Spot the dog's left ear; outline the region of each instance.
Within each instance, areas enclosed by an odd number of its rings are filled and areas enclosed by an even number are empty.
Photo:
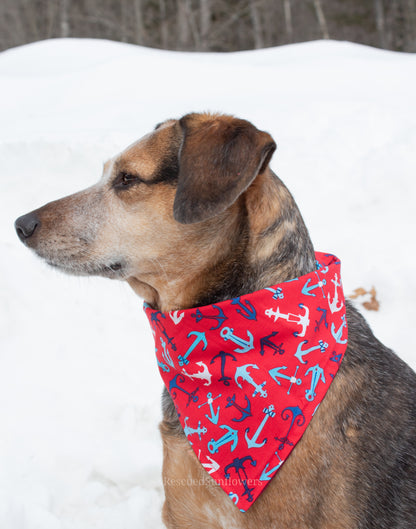
[[[175,221],[185,224],[195,223],[214,217],[228,208],[248,187],[258,174],[265,170],[276,147],[275,143],[268,133],[260,131],[247,121],[227,116],[215,116],[190,114],[179,120],[183,133],[183,141],[179,156],[179,168],[178,185],[173,208]]]

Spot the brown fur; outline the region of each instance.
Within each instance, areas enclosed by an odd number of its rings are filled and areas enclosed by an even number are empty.
[[[17,220],[16,228],[21,239],[52,265],[70,273],[99,275],[127,281],[136,293],[158,310],[167,311],[187,308],[232,298],[312,271],[315,265],[313,248],[303,221],[290,193],[267,165],[276,146],[271,137],[246,121],[227,116],[207,114],[191,114],[179,120],[170,120],[105,164],[101,182],[85,191],[49,204]],[[287,461],[247,513],[240,513],[199,464],[182,430],[173,405],[166,391],[163,398],[163,421],[160,428],[164,453],[163,476],[166,498],[162,517],[168,528],[324,529],[379,528],[415,529],[416,513],[411,503],[415,495],[416,460],[414,448],[415,397],[403,395],[403,385],[415,388],[414,374],[376,340],[362,318],[348,305],[349,345],[339,372],[306,432]],[[401,431],[400,443],[391,433],[396,425]],[[390,373],[397,373],[397,385]]]

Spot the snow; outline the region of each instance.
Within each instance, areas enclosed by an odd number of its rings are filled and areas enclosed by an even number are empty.
[[[279,144],[271,165],[292,191],[302,211],[316,249],[334,252],[342,259],[344,290],[350,295],[356,287],[376,288],[380,309],[377,313],[362,309],[378,337],[415,368],[416,355],[411,334],[416,316],[415,241],[416,134],[414,96],[416,85],[416,56],[382,51],[350,43],[321,41],[250,52],[211,54],[166,52],[106,41],[69,39],[44,41],[0,53],[0,154],[1,166],[0,249],[0,403],[0,527],[10,529],[114,529],[163,528],[159,515],[163,499],[161,475],[162,449],[157,428],[160,415],[161,384],[154,359],[152,337],[138,299],[126,285],[97,278],[86,279],[60,275],[38,260],[18,241],[13,228],[13,219],[51,200],[89,186],[100,177],[102,162],[167,118],[203,110],[221,111],[251,120],[258,127],[269,131]]]

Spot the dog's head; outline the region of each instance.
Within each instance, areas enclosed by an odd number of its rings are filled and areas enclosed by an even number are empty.
[[[227,238],[233,239],[241,209],[238,204],[247,189],[257,176],[264,173],[276,146],[269,134],[258,130],[249,122],[224,115],[190,114],[179,120],[168,120],[105,164],[102,178],[97,184],[83,191],[50,203],[17,219],[15,225],[19,238],[51,265],[71,274],[95,275],[128,280],[138,293],[154,302],[160,295],[162,284],[174,290],[187,276],[191,278],[218,260],[226,252]]]

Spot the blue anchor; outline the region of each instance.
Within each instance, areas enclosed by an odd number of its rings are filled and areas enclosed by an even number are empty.
[[[312,280],[312,278],[308,278],[302,289],[302,294],[311,296],[315,297],[315,293],[311,293],[311,291],[317,288],[321,288],[323,296],[325,299],[325,294],[323,289],[322,287],[327,284],[325,279],[322,280],[321,281],[317,272],[315,272],[318,278],[318,283],[317,283],[313,285],[309,286],[309,284]]]
[[[247,496],[247,501],[253,501],[253,497],[251,493],[256,489],[254,487],[250,489],[247,484],[248,478],[246,471],[244,467],[244,463],[249,460],[252,466],[256,466],[257,462],[250,456],[246,456],[242,458],[235,458],[232,463],[231,463],[224,468],[225,478],[228,479],[230,478],[229,468],[234,468],[237,474],[240,481],[243,485],[244,489],[242,496]]]
[[[287,407],[282,411],[281,416],[284,421],[288,420],[291,413],[292,417],[291,423],[287,432],[285,436],[281,438],[275,437],[276,440],[280,441],[281,444],[277,447],[279,451],[283,449],[286,444],[293,447],[293,443],[289,441],[288,437],[296,421],[296,426],[302,426],[305,422],[305,418],[303,414],[301,409],[297,406],[294,407]]]
[[[277,451],[275,454],[278,458],[279,459],[279,463],[275,466],[269,470],[268,471],[269,463],[266,464],[259,479],[261,480],[259,481],[267,481],[271,480],[272,477],[277,471],[283,463],[284,462],[280,457]]]
[[[197,312],[191,314],[191,315],[194,319],[195,317],[196,323],[198,323],[203,319],[210,319],[217,320],[217,325],[215,325],[208,330],[215,330],[219,328],[224,322],[224,321],[228,319],[225,315],[223,311],[220,307],[216,305],[212,305],[212,307],[216,309],[219,313],[216,315],[206,315],[202,314],[199,308],[195,311]]]
[[[188,401],[185,407],[188,407],[191,401],[196,402],[200,399],[196,394],[200,387],[197,387],[194,391],[190,393],[183,388],[178,384],[178,379],[180,383],[185,382],[185,377],[180,374],[176,374],[174,378],[170,381],[169,386],[169,391],[174,401],[178,394],[173,390],[177,389],[188,395]]]
[[[239,498],[237,494],[232,492],[231,493],[230,491],[229,496],[232,501],[236,506],[239,500]]]
[[[279,345],[276,344],[271,341],[271,337],[272,338],[277,335],[279,331],[275,331],[271,333],[271,334],[261,338],[260,341],[261,348],[259,353],[263,356],[265,352],[265,347],[267,347],[271,348],[274,352],[273,351],[273,356],[278,353],[280,355],[281,355],[286,351],[281,347],[283,346],[283,342]]]
[[[249,320],[255,320],[257,321],[256,315],[256,311],[252,304],[247,300],[241,301],[240,297],[236,297],[238,298],[234,298],[231,302],[231,305],[238,305],[241,309],[237,308],[236,311],[245,318]]]
[[[283,366],[279,367],[276,367],[270,370],[269,369],[269,374],[274,381],[279,385],[281,385],[279,380],[277,380],[277,378],[281,378],[286,379],[290,381],[290,385],[288,390],[287,393],[289,396],[293,383],[296,383],[296,385],[300,385],[302,383],[302,379],[300,378],[296,378],[296,376],[299,366],[296,366],[296,369],[294,375],[292,376],[280,373],[280,370],[286,370],[288,366]]]
[[[304,356],[315,350],[316,350],[320,349],[321,353],[325,352],[328,346],[328,343],[324,342],[322,341],[324,340],[319,340],[318,345],[317,345],[305,350],[302,350],[302,346],[307,343],[308,343],[308,340],[304,340],[298,344],[297,350],[294,356],[303,364],[307,364],[308,362],[307,361],[303,361],[303,356]]]
[[[315,390],[320,380],[325,384],[324,370],[317,363],[315,366],[311,367],[306,371],[305,376],[311,373],[311,384],[310,389],[305,391],[307,401],[313,401],[316,395]]]
[[[220,334],[224,341],[232,340],[235,344],[241,346],[234,349],[234,352],[239,353],[246,353],[255,348],[254,347],[253,343],[254,339],[250,331],[246,330],[248,339],[245,340],[233,334],[233,328],[225,327],[221,330]]]
[[[316,412],[320,405],[320,403],[318,403],[315,408],[312,414],[312,416],[314,416]]]
[[[217,407],[217,411],[215,415],[214,413],[213,406],[212,404],[214,400],[222,396],[221,395],[220,393],[216,398],[212,398],[212,394],[213,393],[209,392],[207,393],[208,401],[200,405],[198,405],[198,409],[207,404],[208,404],[210,408],[211,416],[205,414],[206,418],[207,418],[214,424],[218,424],[220,406]]]
[[[158,360],[157,359],[157,363],[160,368],[165,372],[169,372],[170,370],[169,366]]]
[[[225,371],[226,358],[230,356],[233,361],[237,361],[237,360],[231,353],[223,352],[225,351],[220,351],[217,355],[213,357],[210,363],[212,365],[217,358],[221,358],[221,379],[220,377],[218,381],[220,381],[224,383],[224,385],[229,386],[230,382],[228,381],[232,380],[232,377],[225,376],[224,370]]]
[[[318,261],[316,261],[317,269],[318,269],[320,273],[325,274],[328,272],[329,268],[328,266],[323,267],[323,265]]]
[[[202,422],[198,421],[198,426],[196,429],[188,426],[187,421],[190,417],[186,417],[184,421],[185,426],[184,428],[184,432],[187,438],[191,435],[196,434],[198,434],[199,439],[201,442],[201,434],[205,434],[207,432],[207,428],[205,427],[201,427],[201,423]],[[188,439],[188,440],[192,446],[193,443]]]
[[[184,355],[178,355],[178,361],[180,366],[186,365],[189,364],[189,360],[187,358],[195,348],[200,342],[203,342],[203,346],[202,350],[205,350],[207,346],[207,341],[205,336],[205,332],[191,331],[187,336],[188,339],[192,334],[192,336],[196,336],[196,338],[192,344]]]
[[[335,330],[335,326],[333,322],[331,325],[331,333],[334,338],[338,344],[343,344],[347,343],[347,342],[346,338],[345,340],[342,339],[343,329],[347,325],[345,319],[345,315],[343,315],[342,318],[343,321],[341,325],[338,329],[339,330]]]
[[[165,361],[168,364],[172,367],[174,367],[174,364],[171,357],[166,345],[166,342],[162,339],[164,338],[160,337],[160,341],[162,346],[163,351],[162,353],[162,357]]]
[[[257,447],[259,448],[264,446],[268,442],[266,437],[261,443],[257,443],[257,440],[268,419],[275,416],[274,405],[270,403],[269,407],[263,408],[263,412],[265,415],[263,419],[252,438],[251,439],[247,436],[249,429],[248,427],[245,431],[245,438],[249,449],[252,448]]]
[[[251,403],[247,396],[245,394],[244,396],[247,404],[245,409],[236,403],[236,398],[235,394],[231,397],[227,397],[227,405],[224,407],[227,408],[232,406],[234,407],[241,413],[241,417],[239,418],[233,418],[232,421],[237,422],[241,422],[247,418],[247,417],[252,416],[251,409]]]
[[[238,386],[242,388],[241,384],[238,381],[239,378],[241,378],[250,384],[255,388],[252,396],[254,397],[259,393],[261,397],[266,398],[267,396],[267,391],[262,389],[266,385],[266,381],[265,381],[259,385],[253,379],[247,369],[247,368],[251,367],[255,369],[259,369],[258,365],[252,364],[248,364],[241,366],[237,367],[235,374],[235,381]]]
[[[209,452],[213,454],[218,452],[218,449],[222,446],[228,443],[231,443],[231,453],[235,449],[238,443],[238,431],[233,429],[226,425],[220,425],[219,428],[227,430],[225,434],[217,440],[212,439],[207,445]]]
[[[328,328],[328,323],[326,318],[327,314],[327,309],[322,309],[324,308],[317,307],[317,311],[320,311],[322,314],[319,320],[315,320],[316,325],[314,331],[315,332],[319,331],[320,327],[322,323],[324,324],[325,328]]]
[[[157,326],[164,335],[168,341],[168,345],[171,345],[172,348],[175,352],[177,348],[175,343],[173,342],[173,338],[169,337],[165,328],[161,321],[158,319],[158,315],[165,319],[166,317],[162,312],[158,311],[153,311],[151,315],[151,323],[155,325],[153,326],[156,327]]]
[[[279,287],[275,288],[266,287],[265,289],[273,293],[273,294],[272,298],[275,300],[279,299],[283,299],[284,297],[283,289]]]

